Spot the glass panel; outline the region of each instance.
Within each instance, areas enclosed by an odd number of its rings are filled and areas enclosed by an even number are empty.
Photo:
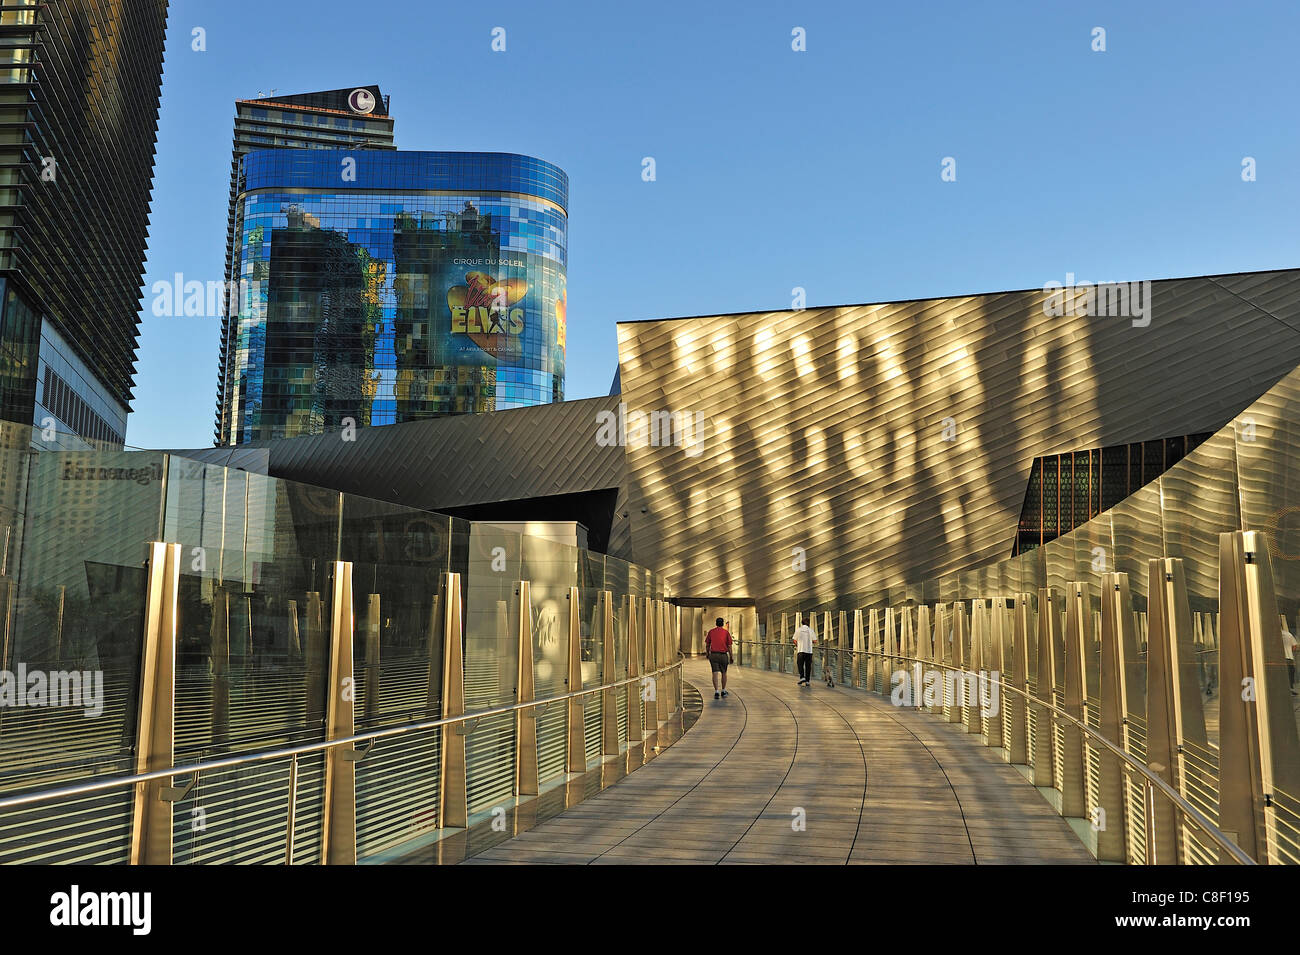
[[[353,658],[355,689],[354,709],[357,732],[435,717],[440,711],[442,676],[443,615],[445,608],[444,576],[448,571],[450,526],[449,518],[352,495],[341,495],[342,520],[338,553],[341,560],[351,562],[354,622]],[[382,740],[356,765],[357,853],[362,858],[403,841],[428,824],[429,807],[437,805],[439,774],[439,732],[427,730]],[[468,700],[470,667],[468,651],[464,660]]]
[[[530,582],[533,618],[535,688],[538,699],[561,695],[568,691],[568,666],[569,588],[577,585],[577,550],[538,537],[524,536],[522,540],[522,577]],[[550,707],[539,716],[537,723],[540,779],[544,781],[564,773],[566,742],[566,706],[559,705]],[[637,606],[638,630],[642,632],[641,608]]]
[[[29,428],[8,424],[0,429],[0,471],[5,539],[0,595],[10,609],[0,620],[0,670],[15,674],[0,712],[0,793],[51,788],[103,774],[121,774],[133,771],[148,542],[158,540],[165,456],[124,452],[52,454],[31,452]],[[127,862],[132,792],[120,790],[7,813],[0,837],[0,861],[64,861],[118,863]]]
[[[176,760],[181,763],[207,760],[222,754],[269,749],[323,739],[327,687],[330,569],[337,548],[338,494],[173,456],[169,470],[164,538],[181,544],[176,690]],[[288,796],[288,765],[280,762],[237,767],[202,775],[183,810],[175,813],[174,860],[177,864],[216,862],[280,862],[284,856],[284,814],[266,812],[267,805],[284,806]],[[299,769],[299,830],[294,861],[314,861],[318,856],[323,757],[302,760]]]
[[[1219,697],[1217,631],[1219,578],[1219,534],[1240,529],[1234,443],[1231,432],[1211,437],[1160,479],[1162,496],[1165,545],[1167,556],[1182,558],[1193,625],[1196,659],[1187,662],[1186,675],[1200,687],[1204,713],[1183,715],[1190,724],[1183,732],[1202,770],[1217,780],[1217,751],[1219,735]]]

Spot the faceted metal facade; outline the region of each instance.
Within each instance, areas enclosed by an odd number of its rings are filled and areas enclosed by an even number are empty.
[[[621,395],[363,431],[351,444],[334,435],[268,443],[270,474],[437,510],[618,487],[618,501],[608,533],[609,552],[664,573],[678,597],[737,602],[871,593],[1004,559],[1011,553],[1035,458],[1218,430],[1300,363],[1300,269],[1153,281],[1149,327],[1118,317],[1046,316],[1041,289],[907,302],[622,323],[618,325]],[[612,436],[601,422],[625,422]]]
[[[168,4],[165,0],[64,0],[58,3],[6,3],[0,18],[4,55],[0,64],[0,134],[0,182],[0,283],[6,287],[0,340],[4,347],[4,417],[31,423],[40,328],[29,320],[32,313],[53,324],[114,399],[127,409],[132,397]]]
[[[667,575],[677,595],[776,598],[873,592],[985,563],[1010,555],[1034,457],[1217,429],[1300,363],[1300,271],[1287,270],[1151,282],[1149,325],[1118,317],[1044,314],[1050,295],[1040,290],[868,305],[628,323],[619,325],[620,381],[628,412],[671,411],[704,419],[698,447],[628,442],[627,491],[634,559]]]

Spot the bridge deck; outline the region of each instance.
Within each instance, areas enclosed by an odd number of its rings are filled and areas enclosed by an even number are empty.
[[[877,696],[853,689],[797,686],[794,676],[733,667],[730,698],[714,702],[707,665],[697,660],[686,663],[686,676],[705,696],[703,716],[685,736],[642,769],[561,815],[467,860],[472,863],[724,863],[899,864],[1091,863],[1094,859],[1065,822],[1015,769],[1000,761],[998,755],[933,716],[897,708]],[[800,809],[807,827],[800,831],[793,826]]]

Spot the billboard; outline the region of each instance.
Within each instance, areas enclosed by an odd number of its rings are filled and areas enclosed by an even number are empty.
[[[426,247],[430,319],[438,345],[432,359],[435,364],[489,367],[496,365],[517,365],[562,375],[566,337],[567,297],[563,266],[551,258],[530,252],[505,248],[509,239],[491,225],[492,219],[467,201],[462,212],[447,215],[446,228]]]

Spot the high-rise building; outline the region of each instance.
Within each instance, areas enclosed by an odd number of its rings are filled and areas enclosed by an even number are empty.
[[[389,100],[376,85],[283,96],[272,94],[254,99],[237,101],[233,140],[226,254],[226,289],[238,287],[236,224],[236,205],[240,190],[239,176],[241,159],[252,150],[275,149],[395,149],[394,121],[389,112]],[[231,425],[224,415],[229,403],[230,367],[234,329],[228,307],[231,296],[227,295],[223,314],[215,436],[219,445]]]
[[[0,418],[40,426],[37,435],[57,433],[64,447],[89,441],[122,444],[132,398],[168,7],[167,0],[61,0],[57,3],[5,0],[0,7]]]
[[[217,444],[229,445],[359,427],[562,401],[566,339],[567,175],[556,166],[527,156],[493,153],[272,150],[251,151],[242,161],[235,224],[234,281],[239,283],[237,314],[230,317]]]

